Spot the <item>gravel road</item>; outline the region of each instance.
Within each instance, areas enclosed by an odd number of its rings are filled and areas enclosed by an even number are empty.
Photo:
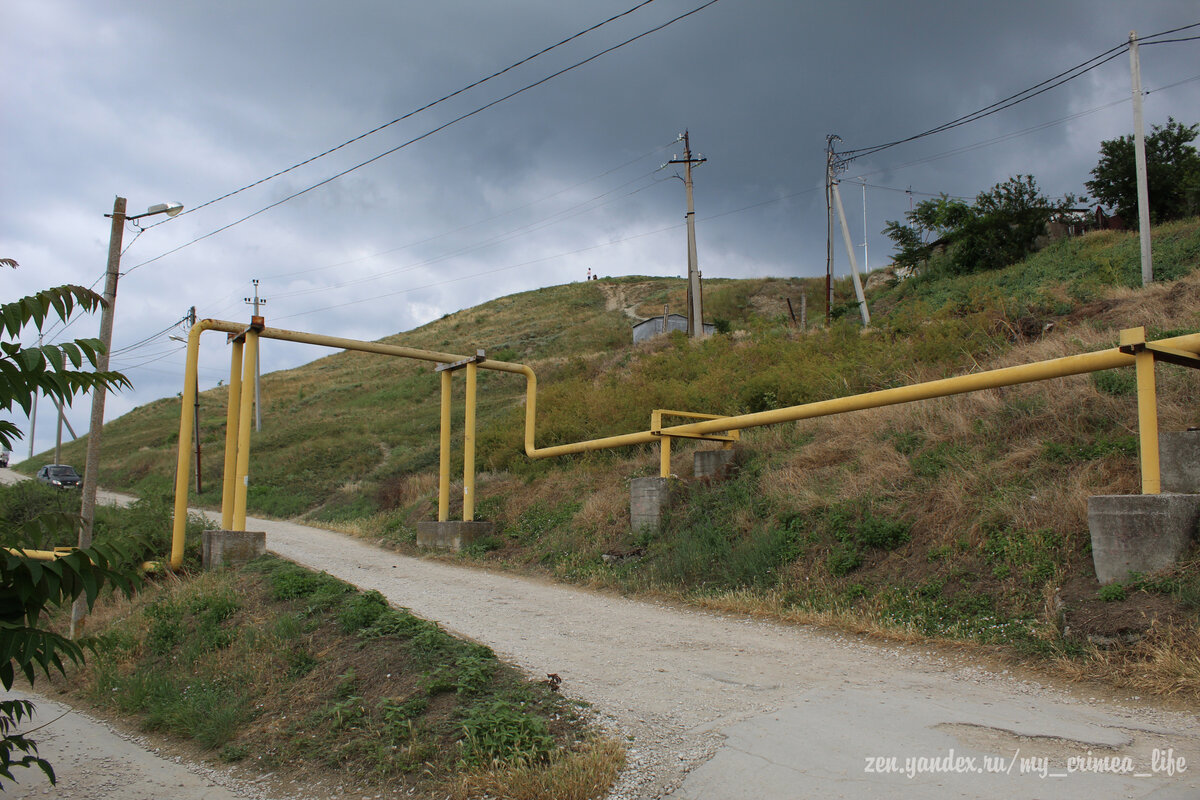
[[[289,523],[252,519],[247,528],[266,531],[269,550],[384,595],[395,604],[489,646],[536,677],[557,672],[567,694],[591,702],[603,724],[628,743],[629,765],[612,796],[621,800],[670,796],[679,800],[796,797],[1118,797],[1200,797],[1200,725],[1194,715],[1172,712],[1131,698],[1119,703],[1083,689],[1049,686],[1003,670],[997,672],[930,648],[877,644],[855,637],[596,593],[547,582],[397,555],[344,535]],[[974,771],[964,769],[963,757],[1000,759]],[[1128,757],[1136,770],[1115,772],[1107,766]]]

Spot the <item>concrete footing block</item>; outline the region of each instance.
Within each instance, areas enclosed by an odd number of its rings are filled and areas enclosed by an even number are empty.
[[[630,486],[630,522],[633,532],[647,527],[656,529],[660,526],[663,512],[669,504],[670,496],[669,479],[658,477],[632,478]]]
[[[1161,491],[1163,492],[1200,494],[1200,430],[1182,431],[1159,433]]]
[[[733,461],[734,451],[730,449],[719,449],[717,450],[698,450],[694,452],[694,469],[693,474],[696,479],[722,480],[727,476]]]
[[[202,532],[202,567],[208,569],[242,564],[264,554],[266,550],[266,534],[262,531],[207,530]]]
[[[487,521],[425,521],[417,523],[417,546],[458,552],[479,540],[495,533],[495,523]]]
[[[1121,495],[1093,496],[1088,499],[1088,520],[1096,576],[1102,584],[1126,579],[1130,572],[1151,572],[1175,564],[1197,534],[1197,527],[1200,522],[1200,494],[1160,494],[1156,495]]]

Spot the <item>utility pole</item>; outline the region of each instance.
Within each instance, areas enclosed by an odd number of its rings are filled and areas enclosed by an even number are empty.
[[[36,430],[36,425],[38,398],[37,392],[33,395],[33,404],[30,419],[29,459],[33,458],[35,445],[34,445]],[[38,347],[41,348],[43,341],[43,337],[39,334],[38,341]]]
[[[841,228],[850,263],[852,280],[859,305],[862,322],[865,328],[870,325],[870,316],[859,275],[856,256],[839,190],[839,182],[835,180],[832,184],[832,189],[837,211],[839,216]]]
[[[200,401],[198,378],[198,370],[194,376],[195,381],[194,421],[196,460],[196,488],[197,494],[202,493],[202,476],[201,443],[200,414],[199,415]],[[186,319],[190,328],[196,324],[196,308],[193,304],[189,309]]]
[[[835,134],[828,134],[827,139],[827,160],[826,183],[827,205],[827,302],[826,325],[830,325],[831,319],[833,264],[833,213],[835,204],[840,220],[840,225],[851,268],[851,275],[857,298],[864,327],[870,324],[869,313],[859,276],[855,247],[852,242],[840,193],[837,174],[845,170],[848,162],[839,158],[834,150],[834,144],[842,139]]]
[[[686,130],[680,137],[686,146],[683,160],[674,158],[667,163],[674,164],[683,163],[685,167],[686,210],[688,270],[689,281],[688,286],[688,336],[694,338],[704,337],[702,290],[698,268],[695,233],[693,196],[692,165],[703,163],[708,159],[701,156],[693,158],[690,148],[689,132]]]
[[[81,493],[81,505],[78,547],[82,549],[90,546],[92,542],[98,478],[100,449],[106,394],[106,387],[101,383],[92,388],[92,405]],[[108,372],[112,338],[113,318],[118,281],[122,241],[126,215],[126,198],[116,196],[111,217],[110,244],[106,269],[106,281],[100,327],[101,350],[97,356],[96,367],[98,372]],[[77,624],[86,614],[86,604],[80,596],[73,605],[69,629],[70,637],[74,638]]]
[[[832,315],[834,258],[833,239],[833,198],[832,189],[836,171],[836,159],[833,147],[835,141],[841,141],[840,137],[834,134],[828,134],[827,138],[826,161],[826,182],[825,189],[827,208],[827,266],[825,295],[826,303],[826,327],[831,325]]]
[[[254,397],[255,413],[255,431],[261,431],[260,392],[260,360],[256,359],[255,366],[255,393]],[[254,287],[254,298],[245,298],[245,303],[253,305],[253,315],[256,317],[260,316],[260,305],[265,305],[268,300],[259,297],[258,292],[259,280],[256,278],[251,280]]]
[[[62,407],[59,404],[57,419],[56,442],[54,456],[54,463],[57,464],[61,463],[61,455],[62,435],[64,416]]]
[[[1143,95],[1141,85],[1137,32],[1132,30],[1129,37],[1131,66],[1132,100],[1134,123],[1135,162],[1139,216],[1139,232],[1142,279],[1143,286],[1153,282],[1153,274],[1149,206],[1147,168],[1145,146],[1143,116]]]
[[[867,201],[867,195],[866,190],[867,186],[865,177],[861,178],[863,206],[863,219],[864,237],[862,246],[864,249],[864,255],[862,267],[864,276],[870,272],[869,264],[868,241]]]

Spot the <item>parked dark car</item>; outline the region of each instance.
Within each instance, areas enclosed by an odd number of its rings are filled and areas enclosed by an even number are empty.
[[[38,481],[60,488],[78,488],[81,483],[81,476],[70,465],[46,465],[39,470],[36,476]]]

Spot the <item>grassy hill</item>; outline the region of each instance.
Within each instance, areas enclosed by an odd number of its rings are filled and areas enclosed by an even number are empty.
[[[498,535],[460,557],[628,591],[668,593],[710,606],[834,623],[852,629],[1000,644],[1061,659],[1062,670],[1081,675],[1096,672],[1145,691],[1199,693],[1200,562],[1194,557],[1175,570],[1100,592],[1092,573],[1086,517],[1088,495],[1137,492],[1136,413],[1131,369],[744,432],[735,477],[724,483],[689,482],[692,445],[676,445],[674,465],[683,482],[669,520],[658,534],[629,532],[627,479],[657,473],[657,449],[639,448],[530,462],[521,449],[524,384],[514,376],[480,372],[478,517],[498,522]],[[861,330],[849,285],[838,285],[833,326],[797,330],[786,313],[807,292],[811,321],[824,322],[823,280],[775,279],[706,282],[706,314],[728,332],[696,344],[676,335],[632,346],[631,318],[684,308],[683,280],[630,277],[549,287],[484,303],[384,341],[529,363],[539,374],[538,446],[645,429],[654,407],[727,414],[761,410],[1110,347],[1121,328],[1144,324],[1153,337],[1200,331],[1200,221],[1193,219],[1154,230],[1156,285],[1141,290],[1136,235],[1107,231],[1061,242],[1006,270],[951,277],[937,270],[871,292],[872,328]],[[429,365],[341,352],[296,369],[263,376],[263,429],[252,441],[250,511],[329,524],[403,548],[413,548],[415,522],[436,516],[438,382]],[[107,426],[102,485],[145,494],[168,492],[173,476],[180,401],[172,397],[139,408]],[[1160,427],[1173,431],[1195,425],[1196,374],[1166,365],[1158,370]],[[223,443],[225,388],[202,393],[201,421],[206,489],[198,501],[216,506]],[[82,463],[83,443],[72,444],[64,459]]]

